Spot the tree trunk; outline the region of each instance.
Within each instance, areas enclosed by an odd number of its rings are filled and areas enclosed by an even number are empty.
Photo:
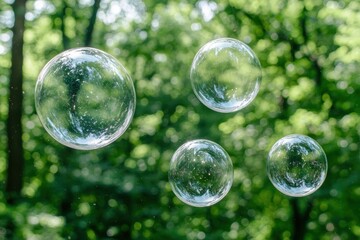
[[[306,227],[308,221],[310,217],[310,214],[312,210],[313,206],[313,204],[311,200],[308,201],[305,209],[302,213],[297,199],[293,198],[295,199],[291,199],[291,204],[293,211],[293,234],[292,239],[295,240],[301,240],[305,239]]]
[[[92,14],[90,18],[88,27],[85,34],[84,44],[85,46],[89,46],[91,45],[94,28],[96,20],[97,13],[99,9],[101,0],[95,0],[92,10]]]
[[[65,217],[67,223],[71,225],[73,220],[70,215],[73,213],[72,204],[74,200],[74,195],[72,191],[68,186],[71,186],[73,178],[72,173],[70,161],[74,154],[74,150],[70,148],[66,148],[64,156],[66,156],[66,159],[64,159],[64,164],[60,167],[65,169],[64,171],[60,171],[62,176],[60,177],[64,179],[65,194],[63,198],[60,203],[60,214]],[[96,17],[100,4],[100,0],[95,0],[92,11],[92,13],[87,30],[86,31],[84,39],[84,45],[87,46],[91,45],[92,38],[94,27],[96,21]],[[63,46],[64,50],[69,49],[70,45],[70,40],[66,33],[66,23],[65,25],[66,11],[68,6],[64,0],[61,16],[61,29]],[[80,85],[75,87],[71,85],[74,79],[69,78],[70,82],[65,82],[68,87],[69,97],[70,101],[76,101],[77,94],[80,89]],[[75,229],[73,228],[69,231],[66,227],[64,233],[63,231],[63,236],[67,238],[72,237],[78,237],[82,238],[85,233],[81,232],[78,233],[74,232],[70,232]],[[75,104],[69,104],[72,106]],[[131,239],[129,238],[123,238],[126,239]]]
[[[26,0],[16,0],[12,5],[15,17],[15,22],[12,30],[13,32],[11,55],[10,84],[9,96],[7,128],[8,148],[7,168],[6,191],[8,203],[13,203],[19,197],[23,184],[23,177],[24,161],[22,141],[22,125],[21,121],[22,113],[23,89],[22,91],[23,75],[22,69],[23,67],[23,51],[24,39],[23,41],[26,6]]]
[[[60,29],[62,34],[62,39],[63,47],[65,50],[69,48],[70,44],[70,40],[66,34],[65,29],[66,28],[65,24],[66,12],[68,8],[66,1],[64,1],[63,4],[61,14],[61,25]]]

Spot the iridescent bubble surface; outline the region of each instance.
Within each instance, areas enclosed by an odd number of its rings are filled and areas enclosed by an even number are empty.
[[[169,180],[173,191],[180,200],[192,206],[199,207],[203,207],[212,205],[224,198],[230,189],[233,181],[233,167],[231,159],[225,150],[219,145],[211,141],[201,139],[187,142],[177,149],[172,158],[170,163]]]
[[[267,174],[273,185],[281,192],[290,196],[299,197],[308,195],[316,191],[326,179],[328,165],[326,156],[321,146],[313,139],[307,136],[297,134],[293,134],[280,139],[274,144],[269,153],[267,161]]]
[[[259,60],[251,48],[244,43],[238,40],[229,38],[221,38],[209,42],[200,49],[194,58],[191,66],[190,75],[193,90],[195,94],[202,103],[209,108],[215,111],[225,113],[237,111],[244,108],[252,102],[258,93],[262,76],[261,67]]]
[[[114,141],[124,133],[131,122],[135,109],[135,92],[132,80],[124,67],[112,56],[100,50],[86,47],[67,50],[56,56],[47,63],[40,73],[35,88],[35,102],[37,113],[44,127],[51,136],[60,143],[72,148],[84,150],[95,149],[106,146]]]

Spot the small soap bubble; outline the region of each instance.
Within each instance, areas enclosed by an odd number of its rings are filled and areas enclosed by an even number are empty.
[[[289,196],[298,197],[306,196],[314,192],[322,185],[326,178],[328,165],[325,153],[320,145],[313,139],[307,136],[297,134],[293,134],[282,138],[274,144],[269,153],[267,161],[267,174],[273,185],[281,192]]]
[[[261,65],[257,57],[250,47],[238,40],[229,38],[221,38],[209,42],[200,49],[194,58],[191,66],[190,75],[193,90],[195,94],[202,103],[209,108],[215,111],[225,113],[234,112],[244,108],[252,102],[258,93],[262,76]]]
[[[112,56],[100,50],[92,48],[85,47],[81,48],[71,49],[61,53],[49,61],[41,71],[38,78],[35,89],[35,102],[37,113],[43,126],[50,135],[56,140],[62,144],[75,149],[86,150],[101,148],[113,142],[124,133],[130,124],[135,110],[135,91],[132,80],[124,67]]]
[[[201,139],[187,142],[177,149],[172,158],[170,163],[169,180],[173,191],[180,200],[192,206],[199,207],[203,207],[212,205],[224,198],[230,189],[233,181],[233,167],[231,159],[225,150],[219,145],[211,141]]]

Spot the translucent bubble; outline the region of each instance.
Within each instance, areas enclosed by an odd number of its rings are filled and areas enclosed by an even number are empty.
[[[274,144],[269,153],[267,161],[267,174],[273,185],[281,192],[287,195],[297,197],[306,196],[316,191],[322,184],[326,178],[327,170],[327,158],[321,146],[314,140],[311,137],[295,134],[280,139]]]
[[[197,97],[204,105],[213,110],[224,113],[233,112],[237,111],[249,105],[256,96],[259,90],[262,75],[260,62],[253,51],[245,44],[239,40],[228,38],[221,38],[209,42],[200,49],[193,60],[190,73],[190,77],[193,89]]]
[[[46,64],[40,73],[36,84],[35,93],[35,101],[37,113],[44,127],[51,136],[59,142],[69,147],[83,150],[96,149],[110,144],[123,134],[128,127],[132,119],[135,109],[135,92],[132,80],[124,67],[112,56],[102,51],[92,48],[83,48],[71,49],[56,56]]]
[[[184,144],[176,151],[171,160],[169,174],[169,180],[173,191],[178,198],[189,205],[197,207],[203,207],[212,205],[220,201],[227,194],[231,187],[233,180],[233,167],[231,159],[225,150],[217,144],[208,140],[193,140]]]

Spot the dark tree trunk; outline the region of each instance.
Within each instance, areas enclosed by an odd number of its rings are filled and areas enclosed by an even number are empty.
[[[64,179],[64,195],[60,203],[60,211],[61,215],[65,217],[67,223],[71,224],[72,220],[73,209],[72,205],[75,197],[74,194],[69,186],[71,186],[73,179],[70,161],[75,154],[74,150],[70,148],[66,148],[64,155],[65,156],[64,163],[61,167],[65,170],[60,171],[62,175],[61,178]],[[96,17],[100,4],[100,0],[95,0],[93,7],[91,16],[88,27],[85,34],[84,41],[84,46],[90,46],[91,44]],[[64,0],[61,16],[61,29],[63,46],[64,50],[70,49],[70,40],[66,33],[66,26],[65,22],[66,16],[66,11],[68,8],[68,6]],[[71,106],[75,105],[76,99],[77,94],[80,89],[80,85],[78,86],[72,86],[73,82],[69,78],[70,82],[66,83],[68,87],[70,95]],[[83,239],[85,233],[81,232],[71,232],[75,229],[64,229],[63,236],[67,238],[72,237]],[[131,239],[129,238],[123,238],[126,239]]]
[[[94,28],[96,20],[97,13],[99,9],[101,0],[95,0],[92,10],[92,14],[90,18],[88,27],[85,34],[84,44],[85,46],[89,46],[91,45]]]
[[[298,200],[299,199],[291,199],[291,204],[293,212],[293,234],[292,239],[295,240],[301,240],[305,239],[306,227],[308,221],[313,207],[313,204],[311,200],[308,201],[305,210],[302,212],[299,205]]]
[[[23,184],[23,176],[24,162],[22,140],[22,123],[21,125],[22,112],[23,90],[22,91],[23,75],[22,71],[23,65],[23,47],[24,39],[23,41],[26,6],[26,0],[16,0],[12,5],[15,17],[15,22],[13,28],[13,33],[11,55],[10,83],[8,111],[7,127],[8,149],[7,168],[6,191],[8,203],[13,203],[19,197]]]
[[[69,48],[70,44],[70,41],[67,35],[66,36],[65,28],[66,28],[65,24],[66,12],[68,8],[66,1],[64,1],[61,13],[61,27],[62,39],[63,47],[65,50]]]

